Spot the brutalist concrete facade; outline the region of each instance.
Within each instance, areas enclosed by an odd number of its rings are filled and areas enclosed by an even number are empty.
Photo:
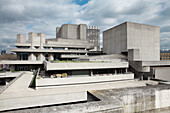
[[[125,23],[119,25],[107,30],[103,32],[103,52],[107,54],[117,54],[127,52],[130,50],[131,51],[131,55],[134,54],[134,57],[130,56],[128,56],[129,58],[129,60],[138,61],[159,61],[160,59],[160,28],[156,26],[147,25],[129,22],[125,22]],[[136,57],[137,55],[137,59],[132,59]],[[134,51],[135,53],[132,52]]]
[[[56,38],[60,38],[75,39],[86,40],[86,31],[87,27],[86,24],[75,25],[73,24],[66,24],[62,25],[59,29],[59,27],[56,28]]]
[[[170,63],[169,61],[163,62],[165,61],[160,61],[160,28],[161,27],[142,24],[134,23],[130,22],[126,22],[119,25],[109,29],[103,32],[103,52],[107,54],[123,54],[127,56],[127,59],[130,65],[129,71],[130,70],[135,73],[135,77],[141,79],[146,78],[151,79],[149,78],[160,79],[165,80],[165,78],[169,81],[170,81],[170,77],[168,78],[165,73],[168,73],[170,68],[162,69],[165,67],[170,67]],[[161,71],[163,70],[164,72]]]
[[[23,60],[30,61],[34,61],[39,62],[39,61],[43,62],[45,60],[49,61],[56,60],[70,60],[84,56],[97,55],[102,53],[96,49],[96,51],[91,51],[89,50],[94,50],[98,44],[95,44],[100,42],[99,41],[99,37],[95,38],[97,37],[94,38],[96,42],[94,43],[91,43],[87,40],[90,38],[87,38],[87,30],[88,28],[86,24],[81,24],[77,25],[71,24],[64,24],[60,27],[57,27],[56,30],[56,38],[50,39],[46,39],[46,35],[43,33],[34,33],[32,32],[28,33],[28,44],[26,41],[26,36],[21,34],[18,34],[17,37],[17,41],[15,44],[16,48],[11,49],[11,51],[16,53],[17,54],[17,58],[21,63]],[[100,31],[98,27],[97,26],[97,30]],[[91,37],[93,40],[93,35]]]

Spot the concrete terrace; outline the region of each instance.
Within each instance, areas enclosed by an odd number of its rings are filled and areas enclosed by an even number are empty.
[[[126,113],[141,112],[152,113],[150,112],[159,113],[168,113],[170,109],[170,103],[169,99],[170,85],[157,85],[153,86],[149,86],[132,88],[121,88],[117,89],[99,90],[94,90],[89,92],[94,95],[98,98],[100,99],[100,101],[96,101],[78,104],[73,104],[57,106],[49,106],[38,108],[26,109],[13,111],[9,111],[9,113],[27,112],[40,113],[38,112],[45,113],[49,112],[52,113],[83,113],[85,112],[92,113],[90,112],[99,113],[107,112],[112,113]]]
[[[133,87],[142,86],[146,86],[145,82],[140,82],[133,80],[122,81],[112,82],[105,82],[81,84],[61,85],[56,87],[44,89],[40,89],[36,90],[29,88],[28,87],[32,79],[33,75],[31,72],[27,72],[24,74],[19,78],[10,86],[5,91],[0,94],[0,111],[8,110],[13,109],[25,108],[39,106],[51,105],[65,103],[81,101],[86,101],[87,99],[87,91],[92,90],[112,89],[116,88]]]

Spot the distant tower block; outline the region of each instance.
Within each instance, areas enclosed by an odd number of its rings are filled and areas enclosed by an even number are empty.
[[[26,43],[26,39],[25,35],[21,34],[17,34],[17,43]]]

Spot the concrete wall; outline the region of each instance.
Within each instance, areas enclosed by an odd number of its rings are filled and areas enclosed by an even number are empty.
[[[159,61],[160,59],[160,28],[156,26],[152,26],[148,25],[140,24],[135,23],[127,22],[127,49],[138,49],[140,50],[139,56],[140,54],[141,61]]]
[[[37,33],[37,36],[41,37],[40,38],[40,43],[39,41],[40,45],[40,49],[43,49],[43,44],[44,46],[45,42],[46,35],[42,33]]]
[[[158,68],[155,68],[155,79],[165,80],[166,81],[170,81],[170,68],[169,67],[165,68],[167,67],[161,68],[162,67]]]
[[[60,30],[60,27],[56,27],[56,38],[60,38],[60,34],[59,36],[60,32],[59,34]]]
[[[32,33],[32,32],[28,34],[29,38],[28,39],[28,43],[31,43],[31,47],[32,49],[36,46],[40,46],[41,50],[43,48],[43,44],[45,44],[45,41],[46,35],[42,33]]]
[[[128,52],[128,49],[139,49],[139,55],[140,57],[139,61],[159,61],[160,59],[160,28],[156,26],[153,26],[135,23],[127,22],[124,23],[117,26],[107,30],[103,32],[103,49],[104,53],[111,54],[119,53],[124,52]]]
[[[26,43],[26,39],[25,35],[21,34],[17,34],[17,43],[20,43],[25,44]]]
[[[128,60],[131,61],[140,61],[141,60],[140,49],[128,49]]]
[[[87,28],[86,24],[80,24],[79,26],[79,30],[80,34],[79,32],[80,36],[79,39],[84,40],[86,40],[86,36],[87,32],[86,34],[87,30],[86,32]]]
[[[65,24],[60,27],[62,28],[57,27],[56,30],[56,38],[62,38],[77,39],[86,40],[86,30],[87,28],[85,24],[76,25],[70,24]]]
[[[103,32],[103,52],[107,54],[118,54],[122,52],[127,51],[127,25],[125,24],[121,24],[121,25],[114,27]]]

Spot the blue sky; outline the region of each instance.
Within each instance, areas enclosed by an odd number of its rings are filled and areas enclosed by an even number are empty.
[[[131,1],[123,0],[36,0],[38,1],[32,0],[0,0],[0,50],[6,49],[8,50],[13,47],[13,45],[16,41],[16,34],[24,34],[28,38],[28,32],[45,33],[47,38],[55,38],[55,28],[62,25],[66,23],[71,24],[85,24],[90,25],[99,26],[101,30],[101,44],[102,42],[102,32],[107,29],[114,26],[122,23],[126,21],[134,22],[152,25],[160,26],[161,31],[160,36],[161,49],[170,49],[170,0],[129,0]]]
[[[90,0],[73,0],[73,3],[75,3],[82,6],[83,5],[87,4]]]

